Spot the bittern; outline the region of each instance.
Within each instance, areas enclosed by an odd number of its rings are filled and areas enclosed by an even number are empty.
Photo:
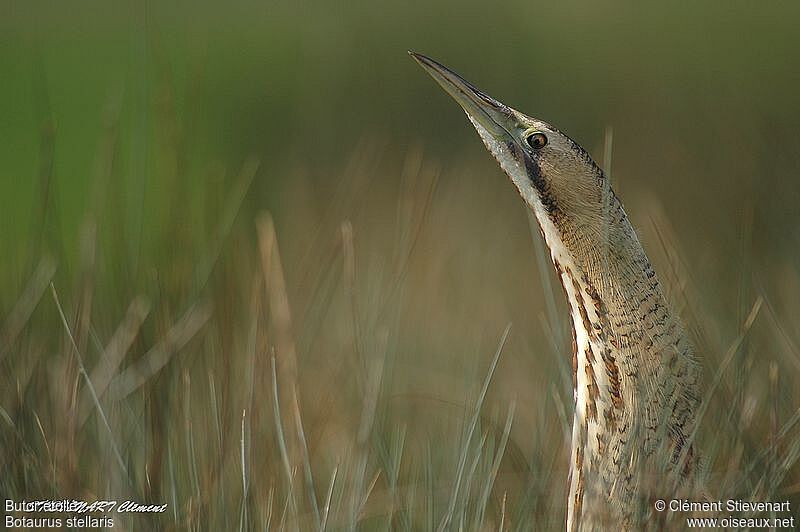
[[[656,274],[607,176],[580,145],[546,122],[525,115],[487,95],[444,66],[428,57],[411,52],[413,57],[463,109],[486,146],[518,190],[527,207],[532,210],[567,299],[571,315],[574,412],[566,524],[567,530],[622,529],[638,529],[658,526],[652,502],[699,489],[700,463],[694,444],[695,415],[699,405],[700,366],[680,319],[670,309]]]

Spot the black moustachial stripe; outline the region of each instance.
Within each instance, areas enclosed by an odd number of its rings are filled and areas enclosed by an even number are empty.
[[[538,193],[539,198],[545,209],[549,215],[554,216],[560,211],[555,199],[552,194],[549,184],[543,176],[539,165],[532,156],[523,150],[522,150],[521,157],[526,169],[526,171]]]

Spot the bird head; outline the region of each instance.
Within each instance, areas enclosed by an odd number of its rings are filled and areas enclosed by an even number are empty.
[[[543,228],[552,224],[563,241],[575,240],[566,236],[605,234],[609,201],[613,194],[602,172],[583,148],[570,138],[542,120],[530,117],[496,100],[471,84],[443,65],[423,55],[412,52],[409,53],[463,109],[486,146],[515,185]]]

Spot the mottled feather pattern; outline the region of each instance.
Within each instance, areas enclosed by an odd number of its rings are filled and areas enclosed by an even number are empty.
[[[518,188],[521,195],[536,216],[569,303],[575,350],[575,409],[568,509],[568,528],[583,530],[604,529],[612,523],[625,529],[640,529],[651,511],[653,499],[670,497],[669,488],[692,489],[699,473],[697,453],[683,449],[693,431],[694,415],[699,402],[700,367],[680,320],[670,310],[657,277],[620,202],[602,171],[578,144],[542,122],[527,118],[530,124],[546,131],[552,137],[562,135],[562,149],[547,157],[532,158],[524,149],[499,143],[476,120],[472,120],[487,147]],[[533,185],[530,173],[547,183]]]
[[[679,318],[669,308],[657,277],[609,180],[584,148],[552,126],[499,103],[435,61],[413,53],[434,78],[461,105],[486,146],[519,191],[524,202],[534,214],[568,302],[572,327],[574,407],[566,526],[568,530],[637,530],[662,526],[654,517],[652,501],[701,491],[699,456],[691,440],[699,401],[700,366]]]

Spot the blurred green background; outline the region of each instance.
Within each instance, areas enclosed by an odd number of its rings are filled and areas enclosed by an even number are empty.
[[[132,199],[129,211],[162,199],[169,191],[159,157],[170,143],[181,146],[181,172],[192,175],[190,190],[204,187],[212,164],[231,167],[252,153],[261,158],[265,176],[257,180],[255,197],[275,208],[275,192],[288,178],[287,169],[300,163],[315,168],[315,182],[328,169],[337,169],[363,136],[382,135],[393,152],[403,153],[411,143],[419,142],[436,158],[465,157],[477,151],[473,133],[404,53],[409,49],[425,52],[445,62],[503,101],[557,124],[597,154],[605,127],[614,127],[618,177],[624,184],[653,190],[667,203],[685,206],[683,213],[709,213],[720,227],[750,198],[766,221],[764,229],[783,228],[759,239],[787,247],[798,244],[792,215],[799,196],[794,181],[800,112],[796,99],[800,77],[795,66],[797,7],[787,4],[750,8],[748,3],[703,3],[687,6],[562,2],[519,2],[494,10],[479,2],[370,3],[234,2],[223,8],[211,3],[78,2],[67,7],[14,1],[4,7],[2,49],[4,71],[2,137],[4,227],[30,227],[43,128],[54,130],[54,177],[64,239],[75,239],[76,223],[86,208],[97,148],[109,120],[119,120],[118,182]],[[24,230],[2,231],[2,248],[18,251],[28,236]],[[689,216],[686,227],[701,225]],[[703,209],[715,201],[723,208]]]
[[[713,400],[727,406],[714,415],[709,446],[714,478],[737,494],[798,500],[800,473],[791,456],[797,449],[796,413],[800,399],[800,209],[799,5],[792,3],[703,2],[694,4],[581,2],[280,2],[16,2],[0,6],[0,250],[0,314],[5,326],[2,346],[5,491],[12,497],[122,493],[173,503],[172,527],[264,524],[268,499],[281,509],[301,487],[282,485],[284,463],[271,415],[270,354],[292,343],[296,367],[276,371],[297,380],[299,404],[310,440],[309,463],[322,479],[311,489],[321,506],[333,470],[345,479],[331,490],[341,524],[371,526],[376,514],[387,527],[423,529],[446,516],[450,500],[472,526],[498,526],[507,500],[516,505],[514,527],[561,525],[566,474],[565,428],[571,415],[567,313],[520,200],[455,104],[405,55],[409,48],[435,57],[498,99],[567,132],[606,167],[649,254],[706,359],[707,382],[725,369]],[[105,463],[91,463],[95,452],[112,453],[100,419],[63,426],[86,390],[49,289],[30,302],[25,289],[44,256],[58,266],[52,280],[88,369],[96,364],[134,297],[144,296],[153,307],[117,370],[119,379],[165,337],[187,309],[209,307],[210,317],[127,397],[103,397],[127,474],[104,488]],[[500,445],[509,403],[517,404],[509,444],[517,451],[493,475],[493,446],[463,432],[499,337],[507,322],[514,324],[484,407],[485,441]],[[253,492],[241,493],[241,468],[235,468],[241,412],[261,402],[248,428],[259,457],[252,457]],[[461,450],[470,448],[492,496],[483,501],[480,488],[450,490]],[[285,289],[275,289],[272,263],[261,254],[273,226],[254,222],[267,210],[274,220]],[[321,521],[309,498],[298,496],[290,527]],[[292,308],[289,329],[276,321],[275,293]],[[380,375],[375,409],[367,408],[374,372]],[[370,512],[346,502],[352,493],[378,508]],[[41,440],[66,442],[63,457]],[[752,471],[768,471],[772,481],[760,485]],[[182,439],[209,438],[190,452]],[[388,471],[403,456],[394,481]]]

